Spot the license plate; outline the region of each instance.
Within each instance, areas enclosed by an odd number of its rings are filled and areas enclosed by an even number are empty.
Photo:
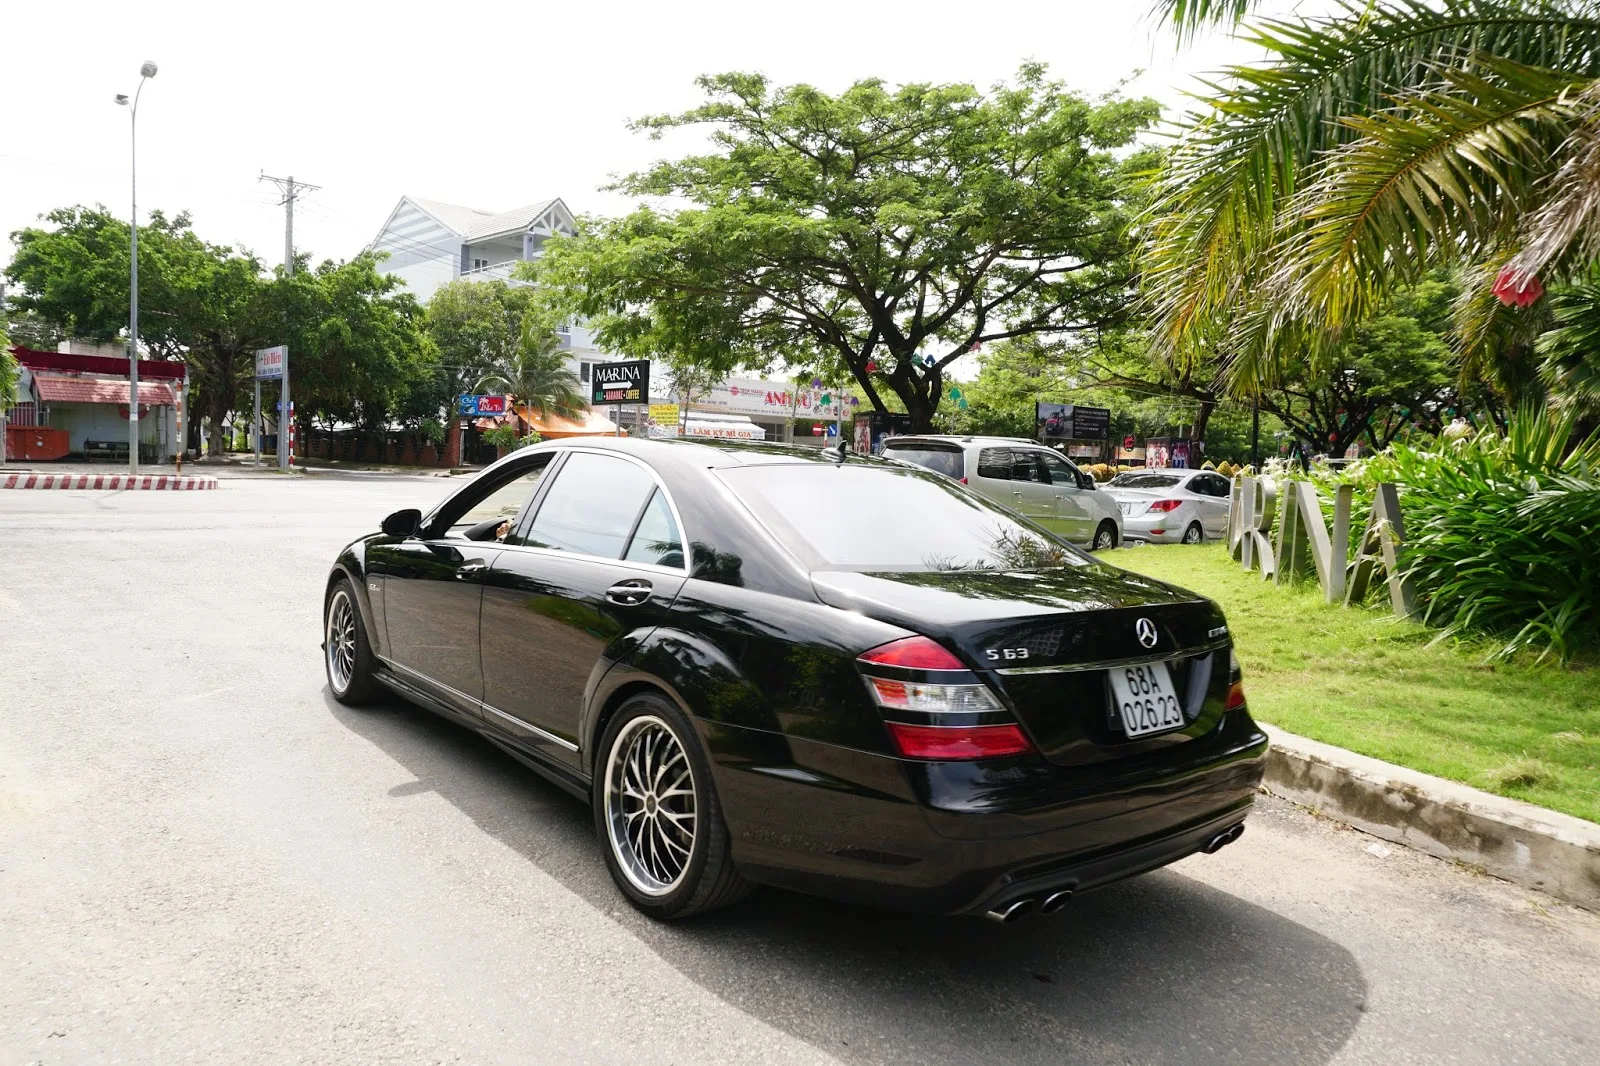
[[[1134,738],[1168,731],[1182,727],[1185,721],[1181,703],[1173,687],[1168,666],[1164,661],[1110,669],[1108,673],[1116,706],[1127,736]]]

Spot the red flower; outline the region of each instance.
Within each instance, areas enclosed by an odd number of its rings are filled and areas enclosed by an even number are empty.
[[[1530,276],[1519,283],[1513,269],[1508,266],[1500,272],[1492,290],[1493,294],[1504,304],[1526,307],[1540,299],[1544,293],[1543,287],[1537,276]]]

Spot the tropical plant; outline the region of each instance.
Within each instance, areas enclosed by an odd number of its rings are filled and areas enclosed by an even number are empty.
[[[558,333],[538,315],[528,315],[524,318],[518,345],[500,358],[494,370],[480,378],[474,386],[474,391],[501,391],[512,397],[515,402],[540,416],[576,417],[587,406],[579,388],[579,381],[568,365]]]
[[[1440,264],[1475,268],[1466,301],[1534,302],[1545,284],[1587,275],[1589,262],[1600,252],[1600,96],[1600,5],[1591,0],[1337,0],[1330,15],[1246,19],[1256,0],[1159,0],[1155,9],[1185,37],[1208,25],[1226,25],[1267,52],[1264,63],[1229,68],[1181,125],[1180,137],[1158,181],[1144,271],[1158,342],[1173,359],[1225,358],[1247,391],[1271,376],[1282,353],[1324,349],[1340,332],[1371,314],[1395,284],[1415,281]],[[1489,328],[1468,334],[1466,370],[1505,354],[1492,346],[1499,333]],[[1472,338],[1489,343],[1487,350],[1471,351]]]
[[[10,351],[11,343],[4,328],[0,324],[0,414],[13,402],[18,376],[18,366]]]
[[[1363,527],[1375,485],[1389,481],[1398,485],[1406,536],[1401,563],[1415,584],[1427,623],[1442,627],[1444,635],[1468,630],[1502,636],[1501,657],[1527,650],[1564,659],[1600,644],[1600,553],[1594,550],[1593,531],[1600,528],[1600,433],[1574,441],[1575,415],[1528,405],[1516,412],[1503,432],[1492,425],[1454,441],[1444,436],[1421,446],[1401,444],[1340,474],[1323,471],[1313,475],[1329,489],[1338,483],[1354,483],[1358,500],[1352,528]]]

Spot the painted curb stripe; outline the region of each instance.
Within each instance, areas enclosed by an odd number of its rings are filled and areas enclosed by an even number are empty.
[[[49,474],[32,474],[11,473],[0,476],[0,489],[121,490],[202,490],[219,488],[217,478],[200,476],[146,475],[135,477],[127,475]]]

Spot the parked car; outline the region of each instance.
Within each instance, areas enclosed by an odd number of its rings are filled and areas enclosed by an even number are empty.
[[[756,881],[847,900],[1007,920],[1063,905],[1072,894],[1237,840],[1262,772],[1267,740],[1248,713],[1227,625],[1217,605],[1192,593],[1100,563],[951,479],[882,458],[775,445],[704,441],[592,438],[536,444],[502,458],[428,512],[401,510],[339,553],[324,589],[325,668],[333,698],[352,705],[400,696],[476,731],[590,805],[606,863],[621,893],[643,913],[669,919],[724,906]]]
[[[1059,452],[1023,439],[973,436],[917,435],[888,438],[883,444],[883,454],[952,477],[1073,543],[1101,550],[1116,547],[1122,541],[1122,517],[1115,500]]]
[[[1132,469],[1119,474],[1108,483],[1107,490],[1120,507],[1126,539],[1154,543],[1200,544],[1207,538],[1220,538],[1226,534],[1230,503],[1230,481],[1214,471],[1173,468]]]

